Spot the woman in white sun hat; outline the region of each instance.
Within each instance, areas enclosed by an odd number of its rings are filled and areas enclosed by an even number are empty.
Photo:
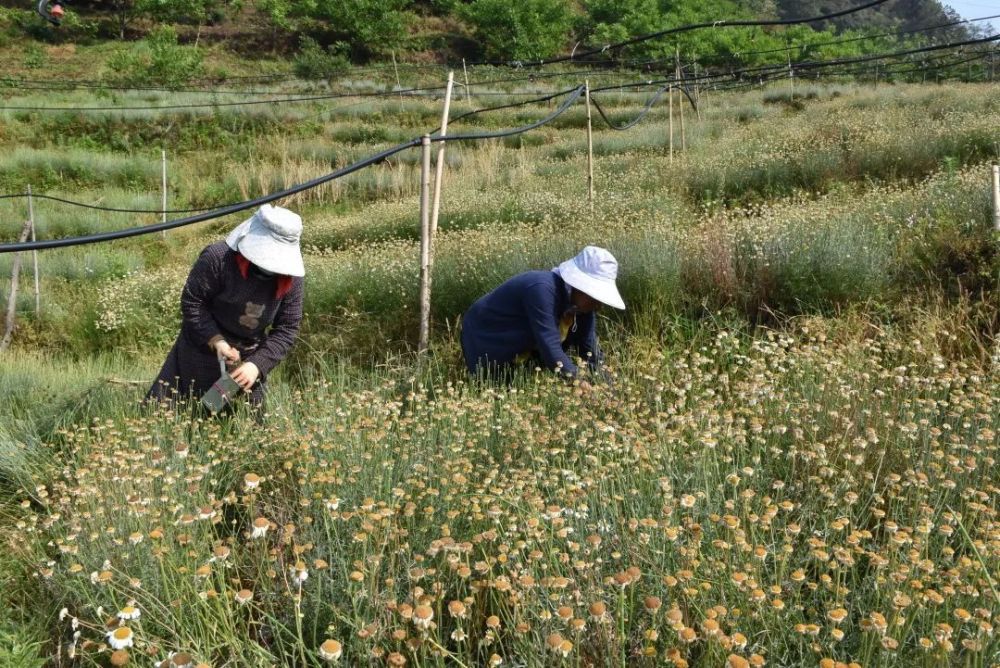
[[[593,370],[600,366],[602,358],[596,335],[596,312],[603,303],[619,310],[626,308],[616,285],[618,263],[610,252],[600,247],[587,246],[575,257],[550,270],[530,271],[515,276],[475,302],[463,317],[461,340],[467,368],[471,374],[484,373],[504,377],[518,364],[532,362],[563,375],[575,377],[579,370],[567,353],[574,348]]]
[[[250,403],[260,407],[264,399],[267,375],[288,353],[297,337],[302,315],[304,265],[300,250],[302,223],[300,216],[286,209],[265,204],[250,218],[233,230],[225,240],[207,246],[201,253],[188,277],[181,296],[182,325],[180,333],[147,397],[159,401],[202,396],[220,376],[220,359],[224,361],[232,377],[249,396]]]

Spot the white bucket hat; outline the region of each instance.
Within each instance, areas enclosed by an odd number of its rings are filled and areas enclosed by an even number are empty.
[[[253,216],[234,229],[226,238],[226,242],[231,249],[240,253],[251,262],[264,270],[278,274],[297,277],[304,276],[304,266],[300,249],[300,240],[302,229],[302,220],[299,215],[289,210],[264,203]]]
[[[611,253],[605,249],[594,246],[586,246],[577,256],[560,264],[555,270],[566,283],[602,303],[624,311],[625,305],[616,286],[618,262]]]

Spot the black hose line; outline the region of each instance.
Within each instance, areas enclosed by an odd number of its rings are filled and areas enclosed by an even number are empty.
[[[184,218],[145,226],[75,237],[19,243],[0,244],[0,253],[61,248],[121,239],[173,229],[218,218],[290,196],[351,174],[403,151],[421,144],[421,138],[415,138],[325,175],[297,185],[256,198],[215,209]],[[431,142],[478,140],[500,138],[520,134],[550,122],[563,113],[584,93],[582,86],[575,89],[569,97],[552,114],[531,124],[505,131],[443,136],[438,135],[430,137]]]

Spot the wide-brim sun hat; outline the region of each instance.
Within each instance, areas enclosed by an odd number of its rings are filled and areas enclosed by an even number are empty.
[[[300,241],[302,230],[302,218],[290,210],[264,203],[253,216],[235,228],[226,239],[226,243],[232,250],[237,251],[255,265],[268,272],[301,278],[305,273],[300,247]]]
[[[560,264],[556,269],[558,273],[567,284],[600,302],[617,309],[624,310],[625,305],[616,285],[618,262],[611,253],[605,249],[594,246],[587,246],[577,256]]]

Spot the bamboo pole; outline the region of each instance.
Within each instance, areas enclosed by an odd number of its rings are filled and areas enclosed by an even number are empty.
[[[0,351],[5,350],[9,346],[15,327],[16,305],[20,271],[21,269],[21,252],[15,253],[13,263],[10,291],[8,301],[6,315],[4,336],[0,342]],[[31,231],[31,220],[25,222],[19,241],[22,243],[26,241]]]
[[[398,70],[394,50],[391,53],[395,76],[397,85],[397,89],[399,93],[400,100],[404,99],[403,98]]]
[[[594,206],[594,183],[592,121],[591,103],[590,94],[589,80],[585,80],[585,97],[587,116],[588,167],[588,174],[587,178],[588,186],[588,200],[591,212],[593,214]]]
[[[992,189],[993,211],[993,221],[995,230],[1000,232],[1000,164],[992,164]]]
[[[418,353],[424,353],[428,350],[430,305],[429,278],[430,196],[430,177],[431,149],[430,136],[425,134],[421,137],[422,157],[420,203],[421,236],[420,253],[420,318],[418,348]]]
[[[445,162],[445,154],[446,142],[442,141],[439,145],[436,161],[436,172],[434,184],[434,192],[430,228],[430,264],[433,265],[433,240],[436,234],[438,224],[443,177]],[[453,92],[454,80],[454,72],[450,70],[447,81],[445,102],[442,115],[440,136],[444,138],[447,134],[450,112],[450,106]]]
[[[468,74],[465,60],[463,57],[462,61],[463,65],[463,69],[465,81],[465,101],[469,103],[470,97],[470,90]]]
[[[683,73],[680,65],[679,50],[677,46],[675,54],[675,80],[680,81],[680,88],[678,97],[680,118],[681,140],[681,150],[686,152],[686,133],[684,113],[684,96]]]
[[[161,192],[161,200],[162,222],[167,222],[167,173],[166,154],[165,150],[161,150],[161,179],[162,183]],[[166,238],[166,230],[163,230],[161,234],[164,239]]]
[[[789,77],[790,99],[794,102],[795,89],[794,82],[794,71],[792,67],[790,54],[789,52],[788,59],[788,73]]]
[[[694,62],[694,96],[696,107],[697,120],[700,122],[702,120],[701,109],[701,91],[699,75],[698,63],[696,59]]]
[[[32,251],[33,261],[34,284],[35,296],[35,309],[36,317],[40,312],[40,285],[39,274],[38,253],[37,249]],[[30,184],[27,188],[29,216],[29,221],[31,228],[31,242],[36,241],[36,233],[34,219],[32,190]]]
[[[668,90],[668,104],[669,126],[669,162],[673,164],[674,142],[674,118],[673,109],[674,87],[672,83]]]

